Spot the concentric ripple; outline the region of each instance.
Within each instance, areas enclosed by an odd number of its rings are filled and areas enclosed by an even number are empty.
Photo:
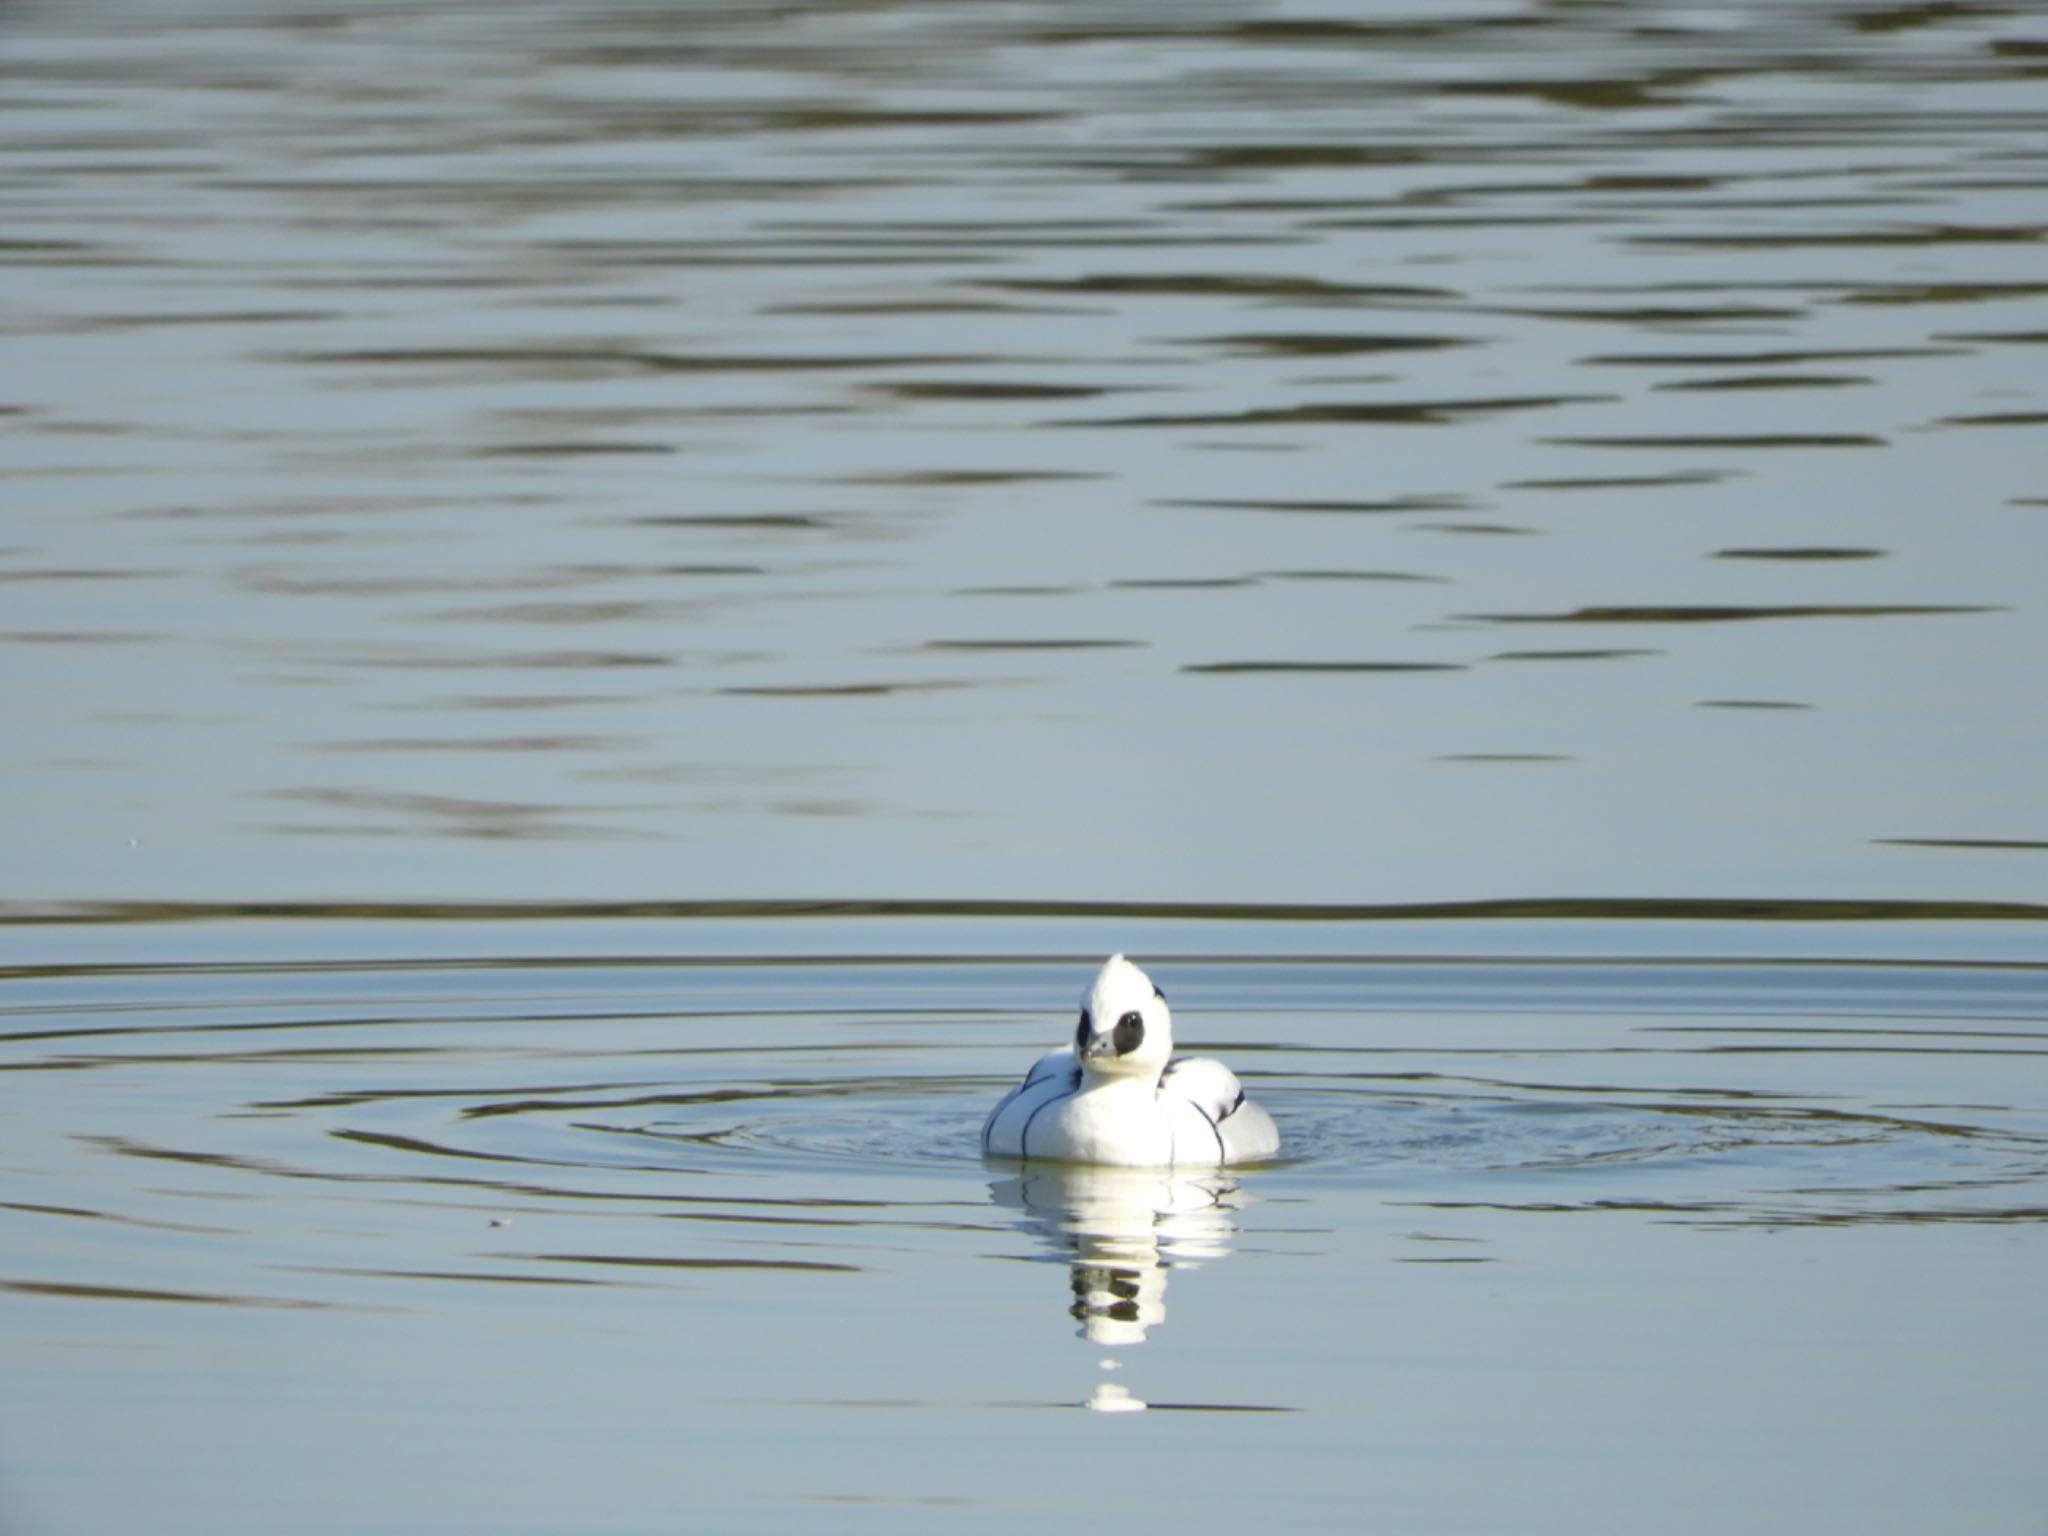
[[[2048,1054],[2048,1033],[1982,1015],[2024,1013],[2037,1006],[2009,972],[1962,976],[1953,1019],[1844,1021],[1831,1004],[1871,980],[1853,976],[1816,1002],[1809,977],[1790,977],[1775,1004],[1813,1010],[1759,1020],[1759,975],[1700,967],[1616,967],[1607,983],[1620,1007],[1588,1006],[1587,975],[1524,974],[1522,995],[1497,1014],[1429,1004],[1412,978],[1359,969],[1354,1006],[1332,1008],[1321,976],[1313,1005],[1187,1016],[1241,1072],[1284,1129],[1284,1157],[1243,1177],[1280,1186],[1359,1184],[1398,1200],[1570,1209],[1631,1205],[1760,1222],[2013,1217],[2040,1203],[2014,1205],[2013,1194],[2048,1182],[2048,1136],[2019,1112],[1927,1091],[2009,1060]],[[724,1006],[669,1011],[593,1006],[552,1016],[549,1031],[578,1046],[503,1054],[494,1090],[461,1086],[468,1049],[404,1075],[455,1078],[457,1086],[353,1086],[264,1108],[309,1118],[320,1139],[397,1156],[386,1177],[436,1176],[424,1157],[517,1167],[522,1188],[583,1198],[625,1175],[643,1197],[677,1184],[757,1195],[762,1184],[838,1193],[909,1177],[984,1184],[977,1129],[989,1105],[1046,1041],[1040,1009],[936,1011],[906,995],[905,1008],[774,1009],[776,974],[750,972],[745,1006],[736,1006],[735,974],[691,972],[687,981]],[[842,975],[855,995],[888,990],[892,979],[871,969]],[[1729,1013],[1721,1024],[1697,1020],[1721,977]],[[1461,990],[1506,985],[1451,968],[1442,975]],[[1397,1012],[1374,1002],[1374,987],[1400,985]],[[1940,1005],[1922,977],[1913,1006]]]
[[[1072,966],[1066,961],[563,962],[152,967],[147,971],[17,971],[0,1068],[61,1071],[66,1096],[22,1101],[53,1153],[6,1176],[4,1198],[18,1209],[69,1209],[171,1227],[218,1219],[218,1203],[329,1184],[376,1205],[463,1200],[492,1212],[685,1206],[743,1212],[765,1205],[944,1206],[954,1230],[985,1227],[992,1184],[1014,1172],[980,1159],[977,1130],[989,1104],[1058,1033]],[[1640,1207],[1713,1223],[2040,1219],[2048,1207],[2048,1123],[1995,1086],[2048,1055],[2042,973],[2027,965],[1885,968],[1607,962],[1596,965],[1167,960],[1183,1045],[1228,1059],[1282,1126],[1284,1158],[1238,1176],[1247,1191],[1305,1197],[1337,1186],[1400,1204],[1566,1210]]]

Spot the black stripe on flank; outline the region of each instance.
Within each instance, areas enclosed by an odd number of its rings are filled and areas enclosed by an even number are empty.
[[[1029,1159],[1028,1141],[1030,1132],[1037,1118],[1047,1109],[1056,1104],[1066,1102],[1075,1096],[1075,1088],[1070,1088],[1067,1092],[1046,1100],[1034,1109],[1026,1121],[1019,1138],[1019,1158]]]
[[[1186,1100],[1197,1112],[1209,1126],[1216,1139],[1220,1158],[1227,1163],[1228,1159],[1227,1147],[1216,1120],[1211,1118],[1206,1110],[1192,1099]]]

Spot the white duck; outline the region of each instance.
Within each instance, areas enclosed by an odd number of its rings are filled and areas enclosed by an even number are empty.
[[[1119,953],[1106,962],[1085,995],[1073,1043],[1045,1054],[993,1109],[982,1128],[982,1151],[996,1156],[1137,1167],[1219,1166],[1273,1157],[1279,1149],[1279,1133],[1267,1112],[1247,1099],[1235,1075],[1218,1061],[1172,1057],[1171,1018],[1164,996],[1143,971]]]

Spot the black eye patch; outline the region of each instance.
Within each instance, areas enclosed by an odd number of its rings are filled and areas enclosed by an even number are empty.
[[[1090,1031],[1090,1015],[1084,1008],[1080,1014],[1075,1036],[1075,1045],[1077,1052],[1085,1049]]]
[[[1113,1032],[1113,1046],[1117,1055],[1127,1054],[1137,1048],[1144,1040],[1144,1024],[1139,1012],[1132,1011],[1124,1014],[1118,1021]]]

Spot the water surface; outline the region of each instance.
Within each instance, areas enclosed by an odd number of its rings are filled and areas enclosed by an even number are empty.
[[[12,899],[858,898],[1405,902],[1543,896],[2039,899],[2040,823],[2042,606],[2043,28],[2025,7],[1848,5],[788,6],[86,1],[10,7],[0,37],[11,84],[0,170],[7,353],[0,460],[14,488],[0,541],[7,817],[0,894]]]
[[[741,1525],[792,1530],[1123,1520],[1314,1529],[1367,1504],[1394,1530],[1710,1529],[1788,1510],[1815,1530],[2023,1529],[2040,1509],[2042,1231],[2048,1204],[2048,985],[2027,925],[1197,922],[1135,918],[1185,1044],[1225,1056],[1282,1124],[1285,1158],[1270,1167],[1172,1174],[983,1163],[976,1130],[997,1092],[1065,1031],[1103,919],[858,918],[464,921],[238,923],[6,927],[0,1041],[12,1130],[0,1187],[0,1345],[9,1361],[4,1465],[10,1530],[658,1530]]]
[[[0,789],[0,1530],[24,1532],[869,1530],[1123,1526],[1448,1531],[2035,1530],[2041,1518],[2043,1113],[2043,340],[2048,27],[2015,4],[821,4],[71,0],[0,9]],[[1185,1040],[1235,1064],[1281,1122],[1287,1159],[1225,1176],[1077,1176],[981,1164],[973,1132],[1111,949],[1139,955],[1172,994]]]

